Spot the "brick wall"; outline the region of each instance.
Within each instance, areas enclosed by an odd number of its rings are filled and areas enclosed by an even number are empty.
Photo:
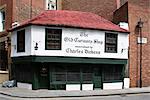
[[[74,10],[79,11],[90,12],[95,13],[111,21],[112,21],[113,17],[113,12],[116,10],[117,6],[116,0],[63,0],[62,5],[62,9],[69,10]]]
[[[45,0],[14,0],[13,7],[13,21],[18,21],[20,23],[28,19],[32,18],[38,14],[42,12],[41,11],[45,10]]]
[[[138,29],[136,27],[137,23],[141,17],[142,21],[144,21],[144,25],[142,29],[142,33],[143,37],[147,38],[148,40],[148,42],[147,43],[142,45],[143,50],[142,51],[142,82],[143,86],[150,86],[150,19],[149,21],[150,15],[149,16],[150,12],[150,1],[148,0],[129,0],[128,2],[129,16],[128,14],[129,20],[129,28],[131,33],[130,34],[129,41],[130,39],[130,51],[129,55],[130,61],[129,60],[130,73],[131,85],[132,87],[139,86],[139,79],[140,57],[139,52],[140,52],[139,48],[139,44],[137,44],[137,38],[139,35]]]
[[[6,12],[5,11],[6,15],[5,18],[6,16],[5,21],[5,29],[6,31],[9,27],[10,28],[12,20],[12,0],[0,0],[0,7],[3,6],[4,6],[4,8]],[[4,32],[0,32],[0,37],[6,36],[7,34],[7,33],[5,30]]]
[[[119,22],[127,22],[128,24],[128,3],[125,3],[125,4],[115,11],[113,17],[113,22],[117,24],[119,24]]]

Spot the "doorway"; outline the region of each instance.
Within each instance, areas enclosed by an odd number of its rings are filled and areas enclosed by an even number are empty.
[[[42,89],[48,89],[49,87],[49,67],[43,64],[42,65],[41,67],[40,65],[39,72],[39,88]]]

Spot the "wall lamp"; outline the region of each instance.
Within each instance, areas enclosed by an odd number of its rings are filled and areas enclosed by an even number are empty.
[[[142,28],[144,23],[141,19],[141,17],[137,24],[138,29],[139,28]]]
[[[34,49],[37,50],[38,50],[38,43],[36,42]]]

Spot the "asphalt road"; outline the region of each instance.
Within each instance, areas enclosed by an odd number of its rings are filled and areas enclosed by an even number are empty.
[[[150,100],[150,93],[147,93],[143,94],[135,94],[125,95],[121,95],[107,96],[98,96],[84,97],[74,97],[60,98],[21,98],[11,97],[3,95],[0,94],[0,100]]]

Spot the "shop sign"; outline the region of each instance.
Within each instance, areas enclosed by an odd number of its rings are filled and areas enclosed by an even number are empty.
[[[65,50],[64,49],[65,53],[70,54],[79,54],[90,55],[88,54],[93,55],[100,55],[103,49],[104,40],[103,40],[101,35],[99,34],[95,34],[94,36],[91,32],[91,34],[87,32],[79,32],[75,34],[71,33],[68,33],[68,35],[66,35],[63,39],[64,46]]]

